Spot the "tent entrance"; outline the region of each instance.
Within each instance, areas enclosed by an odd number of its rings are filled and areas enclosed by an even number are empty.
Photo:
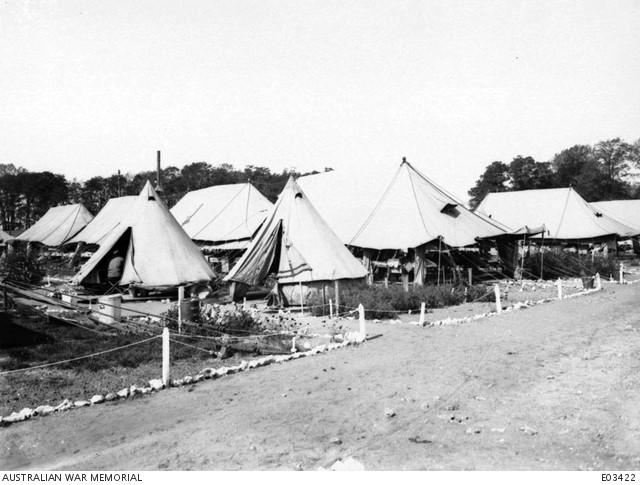
[[[113,257],[115,252],[118,251],[119,255],[126,259],[131,241],[132,228],[127,228],[110,249],[106,251],[102,259],[98,262],[94,268],[86,277],[82,282],[83,286],[87,287],[92,286],[97,287],[101,287],[107,284],[108,282],[107,274],[109,263]]]

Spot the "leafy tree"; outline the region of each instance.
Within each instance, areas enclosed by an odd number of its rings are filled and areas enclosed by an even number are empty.
[[[207,162],[196,162],[185,166],[181,169],[182,180],[187,191],[197,190],[211,185],[213,181],[212,168]]]
[[[21,200],[21,191],[17,181],[17,174],[7,174],[0,177],[0,216],[2,220],[2,226],[4,230],[11,231],[19,227],[20,223],[18,214],[18,210]]]
[[[5,175],[16,175],[17,173],[25,171],[23,168],[19,168],[10,163],[11,164],[4,164],[0,163],[0,177],[1,177]]]
[[[549,162],[537,162],[531,157],[524,157],[518,156],[509,164],[509,173],[511,190],[526,190],[550,188],[554,186],[554,175]]]
[[[557,187],[566,187],[575,186],[580,175],[583,169],[593,161],[593,149],[587,145],[576,145],[568,149],[563,150],[558,154],[555,155],[551,163],[555,173],[555,182]]]
[[[633,146],[623,141],[619,138],[603,141],[596,144],[594,148],[594,158],[601,166],[603,171],[610,180],[619,179],[626,174],[627,170],[631,167]]]
[[[64,176],[51,173],[52,172],[25,172],[17,173],[16,179],[16,183],[21,195],[21,203],[19,207],[19,213],[26,227],[31,225],[46,212],[51,207],[66,203],[68,199],[68,185]]]
[[[495,161],[486,167],[485,171],[481,176],[474,187],[467,192],[471,198],[470,204],[473,209],[477,207],[487,194],[491,192],[502,192],[508,190],[509,172],[509,166],[499,161]]]

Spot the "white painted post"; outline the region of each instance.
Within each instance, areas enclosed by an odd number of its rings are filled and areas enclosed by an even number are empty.
[[[425,309],[426,305],[425,302],[422,302],[421,304],[420,317],[419,324],[420,326],[424,326],[425,320]]]
[[[304,316],[304,306],[303,291],[302,282],[299,282],[300,300],[301,316]]]
[[[163,355],[162,378],[163,384],[167,387],[169,386],[170,374],[170,349],[169,328],[165,326],[163,330],[162,338],[163,346]]]
[[[500,289],[498,284],[495,284],[494,287],[495,296],[496,300],[496,310],[498,314],[502,313],[502,309],[500,295]]]
[[[468,268],[468,281],[469,285],[473,285],[472,284],[473,268]]]
[[[291,352],[294,353],[296,352],[296,337],[294,336],[292,340],[292,345]]]
[[[559,300],[562,299],[562,283],[560,278],[558,278],[557,283],[557,288],[558,298]]]
[[[185,288],[183,286],[179,286],[178,289],[178,332],[181,333],[182,325],[182,321],[183,317],[182,312],[182,307],[184,299],[184,292]]]
[[[624,265],[622,264],[620,264],[619,277],[619,282],[620,284],[624,284],[624,277],[623,273],[624,269]]]
[[[359,329],[362,340],[366,338],[365,314],[364,308],[362,304],[359,304],[358,308],[359,316]]]
[[[331,298],[329,301],[330,317],[332,320],[333,318],[333,303]]]
[[[595,282],[595,286],[597,290],[601,289],[601,281],[599,273],[596,273]]]
[[[244,297],[243,300],[243,304],[242,309],[245,310],[246,310],[246,297]]]

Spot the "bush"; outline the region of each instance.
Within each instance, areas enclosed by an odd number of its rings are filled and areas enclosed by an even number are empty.
[[[385,319],[394,318],[399,313],[410,312],[419,312],[422,301],[427,308],[438,308],[460,304],[466,301],[490,301],[494,298],[493,292],[483,285],[465,286],[443,285],[437,286],[429,285],[420,287],[412,285],[407,293],[402,286],[393,285],[388,288],[379,285],[369,286],[363,285],[344,289],[340,296],[340,313],[357,308],[360,303],[364,306],[366,319]],[[313,307],[313,314],[317,316],[329,314],[329,308],[318,303],[309,301],[309,306]]]
[[[25,284],[36,285],[40,283],[45,275],[45,271],[40,261],[35,253],[28,254],[26,248],[17,247],[12,251],[5,254],[0,264],[0,274],[8,281]]]
[[[619,263],[613,255],[596,255],[594,259],[589,255],[581,255],[564,251],[552,251],[545,251],[543,256],[539,253],[532,254],[526,257],[524,263],[524,276],[528,278],[539,279],[553,279],[570,277],[593,276],[598,273],[603,277],[616,274],[619,269]],[[542,275],[541,272],[541,263],[542,265]]]

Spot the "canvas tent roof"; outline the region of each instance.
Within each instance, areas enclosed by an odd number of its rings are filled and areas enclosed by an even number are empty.
[[[124,217],[130,210],[139,196],[124,196],[117,198],[111,198],[97,215],[88,225],[72,238],[67,241],[67,243],[74,243],[83,242],[89,244],[101,244],[104,239],[120,224]]]
[[[492,193],[488,194],[478,207],[477,211],[513,227],[518,227],[523,225],[534,226],[545,226],[544,238],[549,239],[573,241],[580,240],[591,240],[609,237],[615,235],[628,236],[634,233],[633,229],[604,214],[599,217],[597,213],[573,188],[557,188],[555,189],[545,189]]]
[[[120,281],[120,285],[133,284],[149,287],[159,287],[174,286],[209,280],[215,277],[213,270],[208,265],[201,252],[177,222],[151,185],[148,181],[128,213],[124,216],[122,221],[108,236],[100,247],[73,278],[72,283],[81,284],[109,260],[113,248],[122,244],[126,244],[126,253],[122,277]]]
[[[270,273],[276,273],[278,282],[282,284],[316,281],[363,278],[368,274],[366,270],[344,245],[320,215],[294,179],[290,177],[278,200],[244,254],[224,280],[235,281],[251,285],[260,284]]]
[[[634,229],[640,234],[640,199],[632,199],[630,200],[622,200],[604,201],[589,203],[597,211],[605,214]]]
[[[194,240],[222,242],[250,239],[266,217],[273,204],[268,200],[250,183],[213,186],[187,193],[170,211],[190,237]]]
[[[92,214],[85,208],[83,204],[73,204],[50,208],[36,223],[16,238],[16,240],[34,242],[38,242],[46,246],[54,247],[59,246],[75,235],[87,225],[93,218]]]
[[[312,197],[322,199],[318,204],[321,212],[336,229],[345,243],[358,247],[378,249],[401,249],[414,248],[442,237],[445,244],[454,247],[462,247],[476,244],[476,239],[504,235],[509,229],[498,222],[473,213],[454,197],[418,171],[404,159],[385,191],[376,190],[378,182],[373,181],[373,188],[356,180],[340,179],[333,172],[301,178],[302,187],[309,191]]]

